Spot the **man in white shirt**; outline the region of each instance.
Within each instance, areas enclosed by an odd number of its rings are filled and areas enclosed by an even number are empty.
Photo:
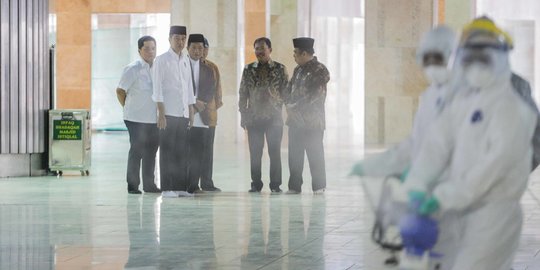
[[[201,34],[190,34],[188,41],[188,50],[193,81],[192,81],[194,92],[197,100],[194,106],[195,111],[193,127],[188,131],[189,157],[188,176],[189,182],[188,193],[199,193],[203,192],[199,186],[199,180],[202,180],[204,164],[208,160],[205,160],[205,144],[208,142],[210,117],[209,104],[214,100],[217,87],[217,82],[215,73],[213,68],[204,62],[203,58],[204,46],[204,36]],[[206,187],[208,191],[216,191],[220,190],[211,184],[214,189],[211,190]]]
[[[186,191],[188,187],[186,162],[187,152],[186,145],[187,131],[193,120],[193,104],[195,104],[195,97],[193,93],[192,77],[189,60],[186,54],[182,53],[186,40],[186,26],[171,26],[169,34],[170,50],[155,58],[152,75],[153,81],[153,92],[152,99],[157,103],[159,136],[161,187],[163,197],[176,197],[193,196]]]
[[[144,192],[160,192],[154,182],[155,159],[158,146],[158,130],[156,126],[157,115],[156,106],[152,99],[152,90],[151,69],[156,53],[156,42],[154,38],[150,36],[143,36],[138,41],[138,51],[141,58],[125,67],[120,81],[116,91],[119,102],[123,107],[124,121],[128,129],[130,140],[130,148],[128,156],[127,177],[128,189],[128,193],[133,194],[139,194],[143,193],[139,190],[141,162],[142,162],[143,188]]]

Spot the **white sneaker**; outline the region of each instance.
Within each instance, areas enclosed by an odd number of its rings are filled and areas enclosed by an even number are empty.
[[[178,196],[178,194],[174,191],[162,191],[161,196],[165,198],[177,198]]]
[[[312,193],[315,195],[323,195],[325,191],[325,189],[323,188],[321,189],[316,190]]]
[[[177,195],[177,197],[193,197],[194,195],[195,194],[189,193],[186,191],[174,191]]]

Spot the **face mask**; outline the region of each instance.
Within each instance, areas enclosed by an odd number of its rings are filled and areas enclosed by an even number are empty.
[[[483,64],[478,63],[474,63],[467,67],[465,71],[465,76],[467,81],[472,87],[476,88],[480,88],[488,86],[492,83],[495,78],[491,67]]]
[[[442,84],[448,81],[449,77],[449,72],[447,68],[442,66],[440,66],[430,65],[425,68],[424,71],[429,81],[436,84]]]

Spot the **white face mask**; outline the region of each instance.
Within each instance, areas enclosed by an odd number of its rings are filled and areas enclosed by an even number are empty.
[[[474,63],[467,67],[465,71],[465,76],[467,81],[472,87],[477,88],[482,88],[488,86],[493,82],[495,78],[494,73],[491,67],[483,64],[478,63]]]
[[[429,81],[436,84],[442,84],[448,81],[449,77],[449,72],[447,68],[443,66],[430,65],[425,68],[424,67],[424,72],[426,75]]]

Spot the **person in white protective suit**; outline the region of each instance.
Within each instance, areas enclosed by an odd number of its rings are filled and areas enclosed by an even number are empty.
[[[512,39],[491,21],[480,17],[464,28],[455,65],[462,70],[463,79],[467,84],[458,89],[452,101],[432,125],[410,170],[405,185],[413,205],[419,205],[417,212],[422,215],[457,213],[462,224],[453,270],[507,270],[511,268],[515,252],[518,247],[522,223],[520,199],[526,188],[531,167],[532,149],[532,138],[536,123],[536,113],[525,103],[512,86],[508,53],[512,46]],[[448,171],[447,180],[437,182],[444,170]]]
[[[450,72],[447,67],[450,57],[455,46],[456,40],[455,34],[449,27],[443,26],[438,26],[425,34],[420,42],[416,57],[418,64],[422,66],[425,74],[430,83],[429,87],[421,95],[418,109],[414,121],[412,134],[406,139],[399,144],[384,152],[367,158],[357,163],[353,168],[351,175],[364,176],[386,177],[392,175],[402,175],[409,167],[418,152],[420,144],[426,131],[428,126],[437,118],[440,112],[445,105],[447,98],[448,90],[448,83],[450,79]]]
[[[420,43],[417,53],[417,62],[423,66],[426,76],[430,81],[430,85],[421,96],[418,110],[415,116],[412,134],[404,141],[387,151],[370,157],[356,164],[351,173],[360,176],[370,176],[383,177],[391,175],[402,175],[402,179],[418,152],[422,141],[429,127],[439,115],[443,109],[451,100],[454,82],[451,81],[448,63],[456,43],[456,38],[454,32],[446,26],[438,26],[425,34]],[[438,217],[439,226],[443,229],[439,239],[445,239],[435,246],[433,251],[444,256],[431,260],[431,270],[439,264],[441,270],[450,269],[455,255],[456,235],[459,225],[451,213]]]
[[[403,142],[385,152],[371,156],[357,163],[352,170],[351,175],[364,176],[384,177],[392,175],[399,176],[403,179],[406,172],[419,151],[421,143],[429,127],[439,115],[443,109],[451,100],[454,82],[451,82],[450,70],[448,70],[448,63],[456,43],[456,38],[453,30],[445,26],[438,26],[424,34],[417,51],[417,61],[423,68],[425,74],[431,85],[421,94],[419,105],[414,121],[412,134]],[[448,214],[438,218],[439,225],[444,231],[438,238],[446,240],[435,246],[433,251],[444,256],[432,260],[431,269],[435,269],[436,265],[441,265],[441,270],[450,269],[455,254],[454,249],[456,242],[450,241],[457,238],[455,234],[459,224],[455,222],[453,214]]]

